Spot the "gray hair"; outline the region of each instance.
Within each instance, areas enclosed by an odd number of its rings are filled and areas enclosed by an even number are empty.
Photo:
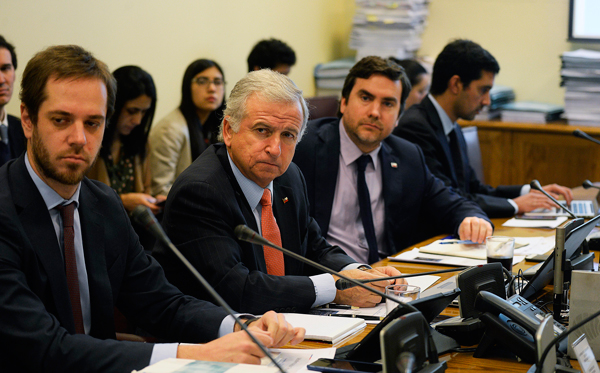
[[[249,72],[246,76],[236,83],[227,102],[223,115],[225,117],[229,116],[229,124],[236,134],[239,130],[241,122],[246,115],[246,104],[248,99],[254,94],[258,95],[268,102],[287,103],[300,103],[302,109],[303,119],[300,131],[298,135],[298,142],[304,133],[308,119],[309,113],[307,104],[302,95],[302,91],[294,83],[291,79],[284,75],[269,69],[263,69],[257,71]],[[223,141],[223,121],[220,126],[218,141]]]

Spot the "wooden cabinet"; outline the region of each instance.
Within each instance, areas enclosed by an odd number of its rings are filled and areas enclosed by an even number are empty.
[[[515,123],[496,121],[458,121],[462,127],[474,126],[478,128],[485,182],[493,186],[501,185],[526,184],[534,179],[538,179],[542,185],[554,183],[571,187],[580,186],[583,180],[600,181],[600,146],[589,141],[575,137],[572,133],[575,129],[579,129],[600,140],[600,127],[587,127],[573,126],[563,123],[543,124]]]

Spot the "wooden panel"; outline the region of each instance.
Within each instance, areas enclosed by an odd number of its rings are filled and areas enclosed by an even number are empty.
[[[464,121],[461,125],[478,127],[484,172],[487,183],[494,186],[501,185],[524,184],[528,183],[533,179],[537,179],[543,184],[555,183],[571,187],[579,186],[583,180],[588,179],[595,181],[600,180],[600,146],[585,140],[574,137],[571,133],[578,128],[591,135],[600,139],[600,128],[592,127],[577,127],[564,124],[548,124],[510,123],[494,121]]]

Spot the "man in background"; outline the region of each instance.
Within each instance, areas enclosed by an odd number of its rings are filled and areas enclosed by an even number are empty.
[[[280,312],[307,312],[310,308],[334,301],[339,304],[374,307],[382,298],[359,287],[341,291],[335,289],[336,276],[322,272],[269,247],[241,241],[236,238],[235,229],[238,225],[246,225],[282,247],[351,277],[375,279],[379,277],[398,275],[398,271],[391,267],[371,269],[356,262],[338,247],[330,245],[321,235],[318,225],[309,214],[304,178],[298,167],[291,162],[296,146],[306,127],[308,110],[300,89],[286,76],[267,69],[249,73],[235,85],[228,100],[221,128],[220,136],[224,143],[214,144],[205,151],[178,177],[169,193],[162,224],[176,246],[234,309],[244,312],[261,313],[271,309]],[[153,255],[162,265],[170,282],[187,294],[205,299],[209,295],[194,283],[180,262],[163,246],[156,246]],[[381,291],[391,281],[383,280],[369,283]]]
[[[436,59],[433,70],[430,93],[419,105],[415,105],[403,115],[394,133],[420,146],[423,151],[429,169],[448,186],[452,187],[462,195],[478,203],[490,218],[508,217],[540,208],[549,209],[554,208],[554,203],[538,191],[531,191],[529,185],[516,185],[492,187],[481,182],[477,177],[469,162],[466,144],[461,128],[456,122],[459,119],[472,120],[483,107],[490,104],[490,91],[500,67],[495,58],[478,44],[468,40],[457,40],[448,44]],[[542,187],[556,198],[562,195],[569,204],[572,199],[571,189],[554,184]]]
[[[258,363],[263,354],[244,332],[235,332],[232,318],[220,307],[184,295],[167,281],[162,270],[155,260],[145,254],[117,194],[105,184],[83,177],[98,155],[107,119],[113,114],[116,91],[115,80],[105,64],[80,47],[71,45],[51,47],[35,55],[25,68],[21,86],[21,110],[22,124],[27,141],[27,153],[0,168],[0,316],[0,357],[3,372],[131,372],[168,357],[177,357],[204,360]],[[280,315],[269,313],[256,321],[248,317],[253,333],[267,347],[302,341],[304,330],[292,328]],[[162,344],[116,341],[113,312],[115,307],[136,325],[165,340],[205,344]]]
[[[7,42],[4,37],[0,34],[0,166],[9,160],[18,157],[25,149],[26,142],[19,118],[12,116],[7,113],[5,108],[12,96],[15,78],[15,71],[17,67],[17,57],[13,45]]]
[[[403,68],[392,61],[376,57],[366,57],[355,64],[346,77],[337,118],[322,118],[309,122],[306,136],[299,144],[294,160],[305,176],[312,215],[317,221],[328,242],[340,246],[356,260],[372,263],[416,243],[439,234],[455,234],[463,239],[481,242],[492,233],[492,226],[478,206],[454,193],[428,171],[421,151],[417,146],[390,134],[396,125],[410,90],[410,84]]]
[[[263,40],[259,42],[254,46],[247,59],[248,67],[248,72],[254,71],[267,68],[285,75],[289,74],[292,66],[296,63],[296,55],[292,48],[282,41],[271,38],[272,39]]]

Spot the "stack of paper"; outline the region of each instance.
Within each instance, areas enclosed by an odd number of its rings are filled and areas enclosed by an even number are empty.
[[[355,58],[347,58],[333,61],[326,63],[319,64],[315,67],[314,72],[315,83],[317,90],[317,95],[321,96],[327,94],[333,94],[340,95],[345,79],[355,62]]]
[[[502,121],[511,122],[546,123],[557,120],[564,111],[563,107],[556,105],[537,102],[519,101],[521,102],[514,102],[503,105],[501,111]]]
[[[365,328],[366,326],[365,320],[361,318],[341,318],[306,314],[288,313],[284,313],[286,321],[297,327],[302,327],[306,329],[305,339],[329,342],[335,344],[347,337]]]
[[[357,50],[357,60],[370,55],[385,57],[393,56],[399,59],[413,58],[421,43],[421,35],[424,29],[426,18],[428,14],[428,0],[382,0],[378,1],[366,0],[356,0],[357,7],[350,39],[350,48]]]
[[[600,126],[600,107],[598,103],[600,99],[600,52],[582,49],[574,51],[562,53],[562,68],[561,73],[562,85],[566,87],[565,100],[565,116],[570,124],[592,126]]]

